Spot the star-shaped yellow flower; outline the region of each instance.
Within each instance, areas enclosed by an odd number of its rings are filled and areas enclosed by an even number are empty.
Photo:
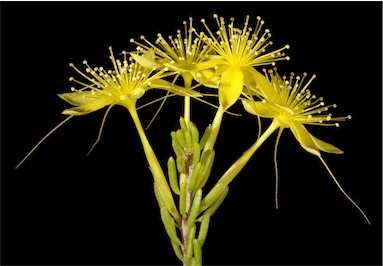
[[[246,111],[254,115],[266,118],[272,118],[277,121],[281,129],[290,128],[293,134],[303,148],[307,151],[317,156],[320,156],[320,151],[339,154],[344,152],[328,143],[322,141],[310,134],[304,125],[339,126],[339,121],[344,121],[352,116],[342,117],[332,117],[332,114],[326,112],[331,108],[336,108],[336,104],[327,105],[323,102],[323,98],[312,94],[308,87],[309,85],[316,76],[312,76],[309,81],[305,83],[307,73],[303,73],[303,77],[291,75],[289,80],[285,77],[282,78],[277,72],[269,71],[269,82],[263,82],[263,87],[252,88],[255,92],[260,91],[261,95],[264,99],[260,101],[249,99],[241,100]]]
[[[218,26],[218,30],[214,33],[207,25],[205,19],[201,20],[207,31],[197,34],[203,41],[216,52],[218,56],[210,56],[210,64],[214,69],[214,75],[211,75],[211,69],[199,71],[198,75],[203,77],[208,76],[219,77],[219,101],[222,108],[226,110],[237,101],[241,94],[244,86],[248,86],[251,81],[257,82],[260,74],[253,68],[265,65],[274,65],[276,61],[283,60],[289,60],[289,57],[284,54],[284,49],[289,49],[289,44],[271,52],[266,52],[267,48],[273,43],[270,40],[271,34],[269,29],[263,30],[264,21],[258,16],[256,25],[254,29],[249,26],[249,17],[248,15],[242,29],[234,27],[234,18],[230,19],[230,23],[226,26],[224,18],[215,14],[213,15]]]
[[[138,54],[132,53],[133,58],[144,67],[156,67],[160,69],[166,68],[175,74],[174,83],[181,76],[186,90],[197,87],[203,83],[201,79],[197,76],[197,72],[212,66],[209,60],[211,55],[214,51],[195,35],[195,29],[193,26],[193,20],[190,16],[189,21],[190,22],[184,21],[184,30],[177,30],[175,37],[171,36],[164,38],[162,34],[158,32],[156,41],[152,43],[142,35],[140,38],[141,42],[131,39],[130,41],[137,45],[137,51],[140,53],[151,53],[152,57],[149,59]],[[184,99],[184,117],[186,121],[190,121],[190,97],[186,96]],[[214,74],[210,70],[209,83],[203,85],[217,87],[218,78],[212,75]],[[198,83],[196,86],[192,87],[193,77]],[[211,104],[199,98],[198,100],[208,104]]]
[[[319,157],[336,184],[340,190],[345,196],[362,214],[369,224],[369,220],[362,210],[350,197],[343,189],[321,156],[321,151],[329,153],[340,154],[344,152],[336,147],[315,137],[306,129],[305,125],[333,126],[338,127],[341,120],[352,119],[350,115],[343,117],[334,117],[327,111],[331,108],[336,108],[336,104],[327,105],[323,102],[323,98],[312,94],[308,87],[316,76],[314,74],[306,83],[307,75],[305,72],[302,77],[296,76],[292,73],[289,78],[282,77],[275,71],[269,70],[259,84],[263,85],[249,88],[259,97],[263,98],[261,101],[253,99],[253,95],[247,95],[247,99],[241,100],[246,111],[256,116],[274,119],[271,126],[273,131],[279,128],[279,133],[276,146],[277,147],[278,142],[283,129],[290,128],[295,138],[304,149],[310,153]],[[276,147],[274,156],[276,172],[276,176],[278,176],[276,158]],[[277,187],[276,190],[276,204],[278,204],[277,195]]]
[[[204,65],[210,66],[210,64],[206,63],[213,51],[210,47],[206,45],[203,41],[194,34],[196,30],[193,26],[193,20],[190,16],[189,20],[189,24],[185,21],[183,22],[184,26],[184,31],[178,30],[175,37],[169,35],[168,39],[164,38],[162,34],[158,33],[157,38],[154,44],[149,41],[143,35],[139,38],[145,43],[140,43],[131,38],[131,42],[138,45],[137,50],[141,51],[145,50],[153,52],[155,56],[154,60],[144,60],[140,57],[136,55],[132,56],[143,65],[148,67],[154,65],[158,66],[162,65],[172,71],[180,73],[184,78],[188,76],[191,77],[191,73],[197,70],[205,68]]]
[[[82,61],[86,67],[85,74],[72,64],[70,64],[86,81],[81,81],[71,77],[69,80],[81,85],[81,89],[71,88],[72,92],[59,94],[60,98],[75,106],[71,108],[64,110],[63,114],[71,115],[75,116],[87,114],[98,110],[106,106],[113,105],[120,105],[128,108],[135,108],[137,100],[143,96],[147,90],[154,88],[161,89],[177,94],[184,95],[195,95],[197,92],[188,92],[169,82],[162,79],[172,73],[165,73],[166,69],[157,70],[155,67],[149,69],[142,66],[133,60],[128,53],[124,52],[122,61],[115,58],[111,48],[110,49],[110,57],[113,66],[113,70],[107,70],[102,67],[91,68],[86,60]]]

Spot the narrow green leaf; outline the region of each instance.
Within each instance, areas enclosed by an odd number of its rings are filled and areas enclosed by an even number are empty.
[[[194,224],[197,217],[200,212],[199,213],[201,198],[202,200],[202,189],[198,189],[194,197],[192,205],[190,211],[187,225],[189,228]]]
[[[189,122],[189,130],[191,133],[192,139],[192,143],[198,143],[199,141],[199,132],[196,126],[190,121]]]
[[[206,183],[210,175],[212,167],[214,160],[215,154],[214,150],[209,150],[207,151],[211,151],[209,155],[203,168],[201,169],[199,174],[197,187],[198,187],[202,188]]]
[[[170,135],[171,133],[171,137],[174,141],[176,138],[176,132],[175,131],[171,131]]]
[[[176,137],[182,147],[185,147],[186,145],[186,141],[184,135],[183,130],[177,130],[176,135]]]
[[[202,266],[202,252],[201,245],[198,239],[193,239],[194,252],[195,264],[197,266]]]
[[[207,141],[208,140],[211,133],[212,128],[210,124],[205,130],[203,135],[199,143],[201,149],[203,149]]]
[[[181,116],[179,120],[181,128],[181,129],[185,131],[188,131],[188,128],[184,118],[182,117]]]
[[[198,142],[194,142],[193,147],[193,152],[192,165],[194,166],[199,162],[200,158],[201,150],[199,145]]]
[[[168,168],[169,183],[170,183],[171,188],[176,195],[178,195],[180,194],[178,182],[177,177],[177,171],[175,161],[173,157],[170,157],[167,164]]]
[[[176,159],[177,168],[180,174],[181,173],[185,173],[184,165],[183,164],[183,160],[182,156],[178,156]]]
[[[186,180],[186,176],[183,174],[181,174],[180,177],[180,192],[179,205],[179,209],[182,216],[186,214],[186,191],[187,193],[186,189],[187,185]]]
[[[206,211],[202,217],[202,220],[200,226],[198,238],[199,241],[201,246],[202,247],[205,241],[207,234],[209,226],[210,221],[210,217],[209,213],[206,213]]]
[[[182,156],[183,152],[183,149],[178,145],[176,140],[173,139],[172,142],[172,146],[175,153],[177,157],[178,157]]]
[[[194,168],[193,171],[193,172],[191,176],[188,189],[189,189],[189,192],[192,192],[194,189],[196,185],[198,180],[199,174],[201,168],[201,164],[199,161]]]
[[[179,245],[173,241],[171,241],[172,246],[175,253],[177,257],[180,261],[183,261],[183,255],[181,249]]]
[[[211,154],[212,150],[208,149],[210,150],[207,150],[202,153],[200,161],[202,165],[205,165],[208,159]]]
[[[191,265],[191,261],[193,256],[193,239],[195,238],[196,228],[195,223],[190,229],[189,227],[188,237],[188,241],[186,249],[186,261],[187,261],[186,265]]]
[[[190,148],[192,145],[192,140],[191,133],[189,131],[185,131],[184,133],[185,141],[186,139],[186,143]]]
[[[165,229],[170,239],[176,244],[180,246],[182,246],[182,244],[180,240],[177,235],[175,223],[174,219],[172,217],[166,208],[167,207],[162,207],[160,208],[161,218],[165,227]]]

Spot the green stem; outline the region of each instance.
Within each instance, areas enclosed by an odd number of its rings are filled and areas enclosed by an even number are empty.
[[[268,128],[256,141],[249,149],[245,151],[241,157],[225,172],[213,188],[201,202],[201,212],[206,209],[210,207],[211,205],[217,198],[225,189],[233,179],[237,176],[253,155],[255,152],[265,141],[275,130],[279,128],[280,124],[277,120],[273,120],[273,121]]]
[[[219,132],[222,121],[223,116],[224,112],[224,109],[220,106],[217,111],[212,124],[212,127],[210,135],[204,147],[204,151],[211,149],[213,149],[214,146]]]
[[[137,113],[136,107],[128,105],[127,108],[133,120],[139,134],[141,141],[145,154],[147,160],[154,179],[157,185],[158,185],[159,191],[166,207],[171,214],[179,225],[181,222],[181,218],[178,212],[169,186],[166,180],[164,173],[156,156],[148,140]]]
[[[188,123],[190,121],[191,105],[191,101],[190,96],[185,96],[184,99],[184,118],[186,123]],[[192,82],[193,78],[191,74],[189,73],[185,73],[182,75],[184,82],[184,86],[186,90],[189,90],[191,87]]]
[[[191,109],[190,102],[191,102],[190,100],[190,96],[185,96],[184,99],[184,119],[187,124],[190,120],[190,113]]]

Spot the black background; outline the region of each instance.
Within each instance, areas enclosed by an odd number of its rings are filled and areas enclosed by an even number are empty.
[[[361,215],[339,192],[318,159],[303,150],[288,131],[284,133],[279,146],[280,194],[280,210],[274,208],[274,175],[272,153],[276,135],[271,136],[231,185],[228,197],[212,219],[207,239],[203,248],[204,264],[327,265],[381,265],[381,180],[382,38],[382,2],[136,2],[1,2],[1,13],[1,252],[3,264],[92,265],[178,264],[160,219],[159,211],[152,190],[152,179],[136,132],[128,113],[121,107],[113,108],[107,120],[101,141],[89,158],[86,153],[96,139],[103,112],[99,111],[70,121],[53,135],[16,171],[15,166],[35,143],[65,117],[59,113],[69,106],[57,97],[57,93],[68,92],[71,85],[67,79],[75,73],[67,66],[71,61],[79,66],[85,57],[93,65],[109,66],[108,45],[118,52],[136,48],[129,43],[131,37],[138,39],[141,33],[153,41],[158,31],[166,36],[174,33],[190,15],[198,28],[200,18],[212,19],[212,13],[235,18],[239,27],[248,13],[254,24],[256,15],[262,16],[273,33],[274,48],[289,44],[292,61],[279,63],[278,67],[282,73],[315,73],[318,77],[311,87],[312,91],[338,106],[333,115],[352,115],[354,119],[341,124],[340,128],[309,128],[314,135],[345,150],[343,155],[323,155],[345,189],[365,211],[373,225],[368,226]],[[225,116],[216,148],[217,156],[209,187],[255,139],[257,131],[256,119],[246,114],[241,117]],[[171,154],[169,131],[177,129],[182,106],[181,98],[169,100],[147,134],[163,166]],[[191,117],[201,130],[213,119],[214,109],[195,102]],[[158,106],[154,105],[139,112],[143,122],[147,124]],[[242,108],[238,103],[231,111],[242,112]]]

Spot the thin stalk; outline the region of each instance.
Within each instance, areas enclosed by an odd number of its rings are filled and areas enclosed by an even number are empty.
[[[168,210],[172,215],[178,224],[182,223],[181,222],[181,218],[178,212],[169,186],[166,180],[164,173],[156,156],[148,140],[137,113],[135,106],[126,106],[133,120],[139,134],[146,158],[148,163],[154,179],[158,186],[161,196],[164,201],[165,205]]]
[[[224,112],[224,109],[220,106],[217,110],[217,111],[212,124],[212,129],[209,137],[204,147],[204,151],[211,149],[213,149],[214,146],[219,132],[222,121],[223,116]]]
[[[185,96],[184,99],[184,118],[186,123],[188,123],[190,120],[191,104],[190,96]]]
[[[280,124],[277,120],[273,120],[273,121],[268,128],[255,142],[249,149],[245,151],[242,155],[221,177],[213,188],[206,196],[201,203],[201,207],[200,212],[207,209],[215,200],[226,188],[233,179],[237,176],[253,155],[255,152],[266,140],[275,130],[279,128]]]
[[[185,96],[184,99],[184,118],[186,123],[188,123],[190,121],[191,109],[191,101],[190,96]],[[181,76],[183,77],[185,90],[187,90],[191,88],[193,78],[191,74],[189,73],[185,73]]]

